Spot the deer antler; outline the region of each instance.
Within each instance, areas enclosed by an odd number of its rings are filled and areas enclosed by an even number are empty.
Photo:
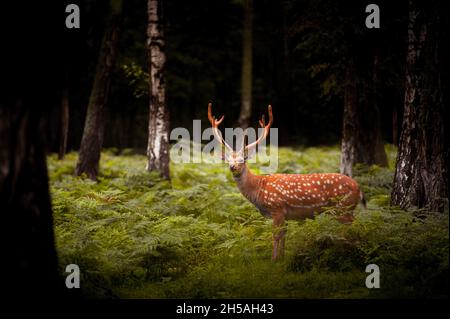
[[[212,115],[212,103],[208,103],[208,118],[211,123],[212,127],[213,133],[216,139],[230,151],[233,152],[233,148],[227,144],[225,140],[222,137],[222,135],[219,129],[218,130],[218,125],[223,121],[224,117],[224,115],[223,114],[219,121]]]
[[[265,118],[263,114],[261,118],[259,121],[260,126],[265,129],[264,130],[263,134],[254,142],[246,146],[244,144],[243,147],[240,152],[244,151],[248,153],[249,150],[257,146],[260,142],[266,138],[269,133],[270,128],[273,122],[273,118],[272,109],[271,105],[268,106],[269,120],[269,122],[266,126],[265,122]]]

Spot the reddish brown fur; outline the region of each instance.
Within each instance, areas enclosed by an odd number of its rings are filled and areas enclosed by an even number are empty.
[[[289,174],[255,175],[250,172],[246,165],[246,155],[249,149],[253,148],[268,135],[273,119],[271,106],[268,107],[269,121],[266,126],[263,116],[259,124],[264,128],[264,134],[255,142],[242,148],[239,152],[235,152],[222,138],[217,127],[224,119],[217,120],[212,115],[211,104],[208,104],[208,117],[212,125],[215,138],[223,144],[231,153],[227,158],[232,173],[239,189],[244,196],[257,207],[262,214],[273,219],[273,224],[276,230],[274,234],[274,248],[272,258],[274,260],[284,253],[284,236],[286,232],[284,222],[289,219],[300,220],[307,218],[312,218],[326,209],[332,207],[336,207],[343,211],[352,211],[363,197],[358,185],[352,178],[338,173],[315,174]],[[337,218],[342,222],[352,222],[352,214],[343,214]]]
[[[264,216],[272,218],[277,231],[274,237],[274,250],[273,259],[278,258],[278,246],[282,255],[284,247],[284,241],[283,237],[286,231],[282,226],[285,220],[302,220],[306,218],[313,218],[317,214],[322,213],[326,208],[337,207],[344,211],[353,210],[360,200],[360,190],[356,181],[345,175],[335,173],[317,174],[289,174],[255,175],[247,168],[246,163],[235,165],[231,168],[238,187],[242,194],[259,209]],[[349,222],[353,219],[347,213],[339,217],[340,222]]]

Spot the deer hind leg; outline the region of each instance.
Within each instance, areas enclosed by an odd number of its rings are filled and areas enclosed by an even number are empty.
[[[340,223],[345,224],[351,224],[355,218],[352,212],[346,212],[341,215],[336,217],[336,218]]]
[[[279,256],[283,256],[284,254],[284,236],[286,233],[286,228],[284,224],[284,214],[273,214],[273,224],[274,228],[273,241],[273,248],[272,261],[275,261]]]

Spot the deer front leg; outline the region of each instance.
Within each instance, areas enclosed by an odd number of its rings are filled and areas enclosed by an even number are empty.
[[[272,261],[275,261],[279,256],[283,256],[284,254],[284,236],[286,232],[286,228],[284,226],[284,222],[285,218],[284,213],[280,212],[279,212],[272,214],[274,230],[273,239],[273,248]]]

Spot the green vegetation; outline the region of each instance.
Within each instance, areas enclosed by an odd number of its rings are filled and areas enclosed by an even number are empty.
[[[171,184],[145,171],[145,156],[124,152],[118,157],[113,150],[102,153],[99,183],[72,176],[78,154],[70,152],[62,162],[51,155],[48,159],[57,247],[62,275],[66,264],[75,263],[80,266],[83,293],[89,297],[152,298],[355,298],[404,297],[448,297],[448,213],[438,214],[422,211],[405,212],[389,206],[389,195],[393,174],[392,170],[378,167],[356,167],[356,177],[368,197],[368,210],[357,208],[355,221],[350,225],[343,225],[335,221],[332,214],[323,214],[312,220],[289,223],[286,239],[286,257],[277,263],[270,262],[272,245],[271,220],[265,219],[237,190],[225,164],[171,164]],[[311,173],[312,172],[337,172],[340,154],[337,147],[318,147],[303,149],[280,148],[279,172]],[[365,265],[375,263],[381,268],[381,289],[366,289],[365,284]],[[392,168],[396,149],[386,146]],[[252,169],[257,171],[257,164],[252,164]]]

